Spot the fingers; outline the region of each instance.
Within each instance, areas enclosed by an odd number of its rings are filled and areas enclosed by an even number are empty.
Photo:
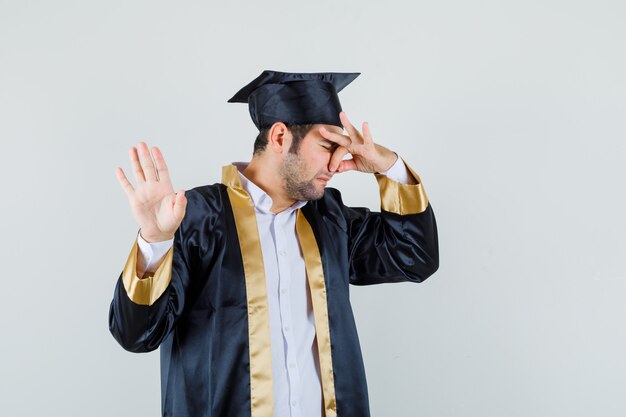
[[[151,154],[154,159],[155,164],[159,181],[170,181],[169,171],[164,158],[159,148],[157,147],[152,147]]]
[[[163,155],[158,147],[154,147],[150,150],[145,142],[139,142],[138,147],[132,147],[129,151],[129,157],[135,180],[139,184],[146,181],[170,181],[169,171]]]
[[[363,122],[362,126],[363,136],[363,140],[364,144],[372,143],[374,142],[371,133],[368,122]]]
[[[328,168],[330,172],[335,172],[339,166],[345,155],[347,155],[349,152],[347,148],[343,146],[339,146],[333,153],[329,162]]]
[[[140,142],[138,145],[139,158],[144,175],[146,181],[158,181],[158,176],[147,145],[143,142]]]
[[[321,136],[330,141],[344,147],[348,148],[352,145],[352,141],[350,137],[343,135],[338,133],[332,132],[321,126],[319,129]]]
[[[342,124],[348,133],[351,139],[356,143],[363,143],[363,139],[361,135],[357,129],[353,126],[347,117],[346,113],[342,111],[339,115],[340,116],[340,120]]]
[[[129,150],[129,157],[134,177],[138,185],[139,184],[146,181],[143,170],[140,163],[138,154],[137,149],[134,147]]]
[[[124,172],[120,167],[116,168],[116,175],[117,179],[121,186],[123,190],[129,199],[133,196],[134,192],[134,188],[130,182],[127,178]]]

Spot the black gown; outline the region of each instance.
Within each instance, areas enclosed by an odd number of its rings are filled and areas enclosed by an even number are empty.
[[[188,203],[184,219],[176,233],[173,246],[153,275],[139,279],[136,275],[137,246],[136,241],[116,286],[109,314],[109,330],[124,349],[134,352],[148,352],[160,347],[162,403],[162,416],[183,417],[273,417],[269,316],[261,249],[252,200],[241,187],[236,166],[223,167],[222,183],[198,187],[186,192]],[[370,416],[365,372],[349,296],[349,284],[360,285],[409,281],[421,282],[434,273],[439,266],[437,229],[434,215],[418,176],[408,168],[419,183],[415,185],[401,184],[377,173],[381,197],[381,212],[345,206],[337,189],[327,188],[322,199],[308,202],[297,214],[296,231],[304,258],[314,313],[325,417],[366,417]]]

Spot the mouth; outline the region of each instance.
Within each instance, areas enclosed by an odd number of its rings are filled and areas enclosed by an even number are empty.
[[[324,184],[328,183],[328,181],[332,178],[328,177],[318,177],[317,180],[318,180]]]

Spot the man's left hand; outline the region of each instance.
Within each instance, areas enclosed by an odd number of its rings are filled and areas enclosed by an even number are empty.
[[[338,145],[331,157],[328,168],[330,172],[335,172],[339,173],[351,170],[356,170],[361,172],[370,173],[386,171],[394,164],[398,157],[395,153],[384,147],[374,143],[367,121],[363,123],[362,127],[363,135],[350,123],[344,111],[339,113],[340,119],[348,135],[340,134],[332,132],[322,127],[319,128],[320,135],[326,139]],[[352,159],[343,160],[344,156],[351,153]]]

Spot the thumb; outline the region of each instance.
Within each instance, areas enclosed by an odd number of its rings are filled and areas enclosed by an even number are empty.
[[[356,170],[357,169],[357,165],[353,157],[348,159],[342,160],[337,168],[337,172],[340,173],[352,170]]]
[[[187,202],[184,189],[181,189],[176,195],[174,199],[174,203],[173,210],[174,215],[180,222],[184,216],[186,210]]]

